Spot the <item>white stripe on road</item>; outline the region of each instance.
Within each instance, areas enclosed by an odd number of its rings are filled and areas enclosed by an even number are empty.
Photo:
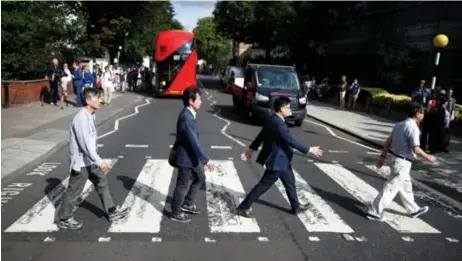
[[[110,131],[103,134],[98,137],[98,139],[105,137],[114,133],[118,131],[119,129],[119,123],[120,121],[138,114],[139,112],[138,108],[145,106],[149,104],[150,104],[150,100],[153,98],[149,98],[145,99],[146,103],[134,107],[135,112],[131,114],[124,116],[115,120],[113,130]],[[123,107],[116,112],[117,113],[123,110]]]
[[[380,152],[374,152],[368,151],[367,154],[372,155],[379,155],[382,153]]]
[[[54,222],[57,214],[56,211],[57,207],[54,207],[60,205],[62,201],[62,197],[68,185],[69,177],[68,177],[53,189],[24,214],[14,223],[10,227],[5,230],[5,232],[49,232],[58,231],[58,227]],[[91,182],[87,180],[81,196],[82,200],[83,200],[93,191],[94,187]],[[118,159],[105,159],[110,161],[112,166],[116,163]]]
[[[148,159],[137,178],[122,206],[131,208],[128,214],[125,218],[113,222],[107,232],[135,232],[156,233],[160,232],[160,228],[163,217],[163,212],[174,169],[169,165],[167,160]]]
[[[260,232],[260,228],[255,218],[245,218],[235,214],[235,209],[244,198],[245,196],[245,191],[242,185],[233,162],[228,160],[217,160],[215,163],[215,169],[212,171],[206,169],[206,193],[209,224],[212,233],[234,232],[251,233]]]
[[[333,150],[328,150],[329,153],[348,153],[348,151]]]
[[[433,190],[421,185],[420,183],[413,182],[414,190],[414,195],[419,198],[425,202],[427,202],[433,206],[437,207],[441,209],[449,215],[457,219],[462,219],[462,204],[455,200],[447,200],[446,196],[442,197],[439,193],[435,193]],[[383,166],[379,171],[375,165],[366,165],[367,168],[381,176],[387,179],[390,175],[391,171],[389,166]]]
[[[97,147],[104,147],[104,144],[97,144]]]
[[[211,146],[211,149],[232,149],[232,147],[230,146]]]
[[[147,148],[150,146],[143,144],[126,144],[125,147],[128,148]]]
[[[314,191],[298,172],[294,170],[296,188],[300,203],[303,204],[309,203],[310,207],[307,211],[297,214],[300,220],[309,232],[323,232],[346,233],[352,233],[355,231],[343,221],[325,201]],[[288,203],[290,202],[285,189],[281,181],[277,179],[276,185],[279,190]]]
[[[353,196],[362,203],[367,206],[375,198],[378,193],[378,191],[348,170],[339,165],[323,163],[315,163],[315,165]],[[392,203],[387,207],[392,210],[394,214],[387,211],[383,213],[386,222],[397,231],[403,233],[440,233],[440,232],[420,219],[410,217],[394,213],[406,213],[406,210],[400,205],[395,202],[390,202]]]

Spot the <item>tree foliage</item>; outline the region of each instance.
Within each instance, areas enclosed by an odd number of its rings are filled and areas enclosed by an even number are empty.
[[[80,55],[84,52],[80,47],[85,31],[85,26],[84,21],[81,16],[71,15],[71,9],[66,5],[60,2],[43,2],[37,1],[31,2],[7,1],[2,4],[1,28],[2,32],[2,79],[19,79],[23,80],[32,79],[43,78],[45,69],[50,62],[52,57],[57,57],[62,61],[70,61],[74,55]]]
[[[198,53],[200,57],[211,63],[224,65],[229,59],[228,55],[230,51],[230,40],[226,37],[220,35],[216,33],[216,28],[213,17],[206,17],[199,19],[195,28],[194,27],[193,33],[195,34]]]
[[[2,79],[31,79],[42,78],[46,67],[50,62],[51,58],[55,56],[62,62],[70,62],[74,59],[84,56],[91,57],[104,57],[105,51],[108,50],[112,62],[119,52],[119,46],[123,47],[120,59],[128,62],[138,62],[148,55],[153,56],[155,40],[160,31],[170,29],[184,29],[179,21],[174,19],[174,9],[172,3],[165,1],[148,1],[144,2],[122,1],[109,2],[93,1],[20,1],[7,1],[2,4]]]

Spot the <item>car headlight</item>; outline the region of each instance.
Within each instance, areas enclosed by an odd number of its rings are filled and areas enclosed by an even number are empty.
[[[299,98],[299,103],[302,104],[306,104],[306,97],[301,97],[303,98]]]
[[[265,102],[269,101],[269,97],[262,95],[258,93],[256,93],[256,100],[258,101]]]

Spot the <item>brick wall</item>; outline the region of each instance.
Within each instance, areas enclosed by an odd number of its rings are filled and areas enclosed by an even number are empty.
[[[29,81],[1,81],[1,87],[2,107],[5,103],[5,90],[4,83],[8,83],[9,91],[9,98],[10,104],[25,104],[41,100],[44,96],[46,102],[50,91],[50,85],[48,80],[31,80]],[[68,94],[73,94],[73,85],[72,82],[68,88]]]

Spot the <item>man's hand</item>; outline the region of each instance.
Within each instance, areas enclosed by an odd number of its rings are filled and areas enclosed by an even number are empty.
[[[432,163],[435,163],[436,161],[436,157],[432,155],[428,155],[427,158],[428,161]]]
[[[321,147],[318,146],[314,146],[316,147],[311,147],[309,153],[310,153],[316,156],[317,157],[321,157],[323,154],[323,150],[319,148]]]
[[[110,165],[107,161],[103,161],[103,162],[99,167],[102,172],[105,173],[109,170],[111,166]]]
[[[253,154],[253,151],[251,150],[249,150],[241,154],[241,158],[243,161],[247,161],[251,159]]]
[[[214,169],[214,162],[210,160],[204,165],[211,171],[215,170]]]
[[[383,168],[382,167],[384,164],[386,160],[386,157],[384,157],[380,156],[378,162],[376,164],[377,169]]]

